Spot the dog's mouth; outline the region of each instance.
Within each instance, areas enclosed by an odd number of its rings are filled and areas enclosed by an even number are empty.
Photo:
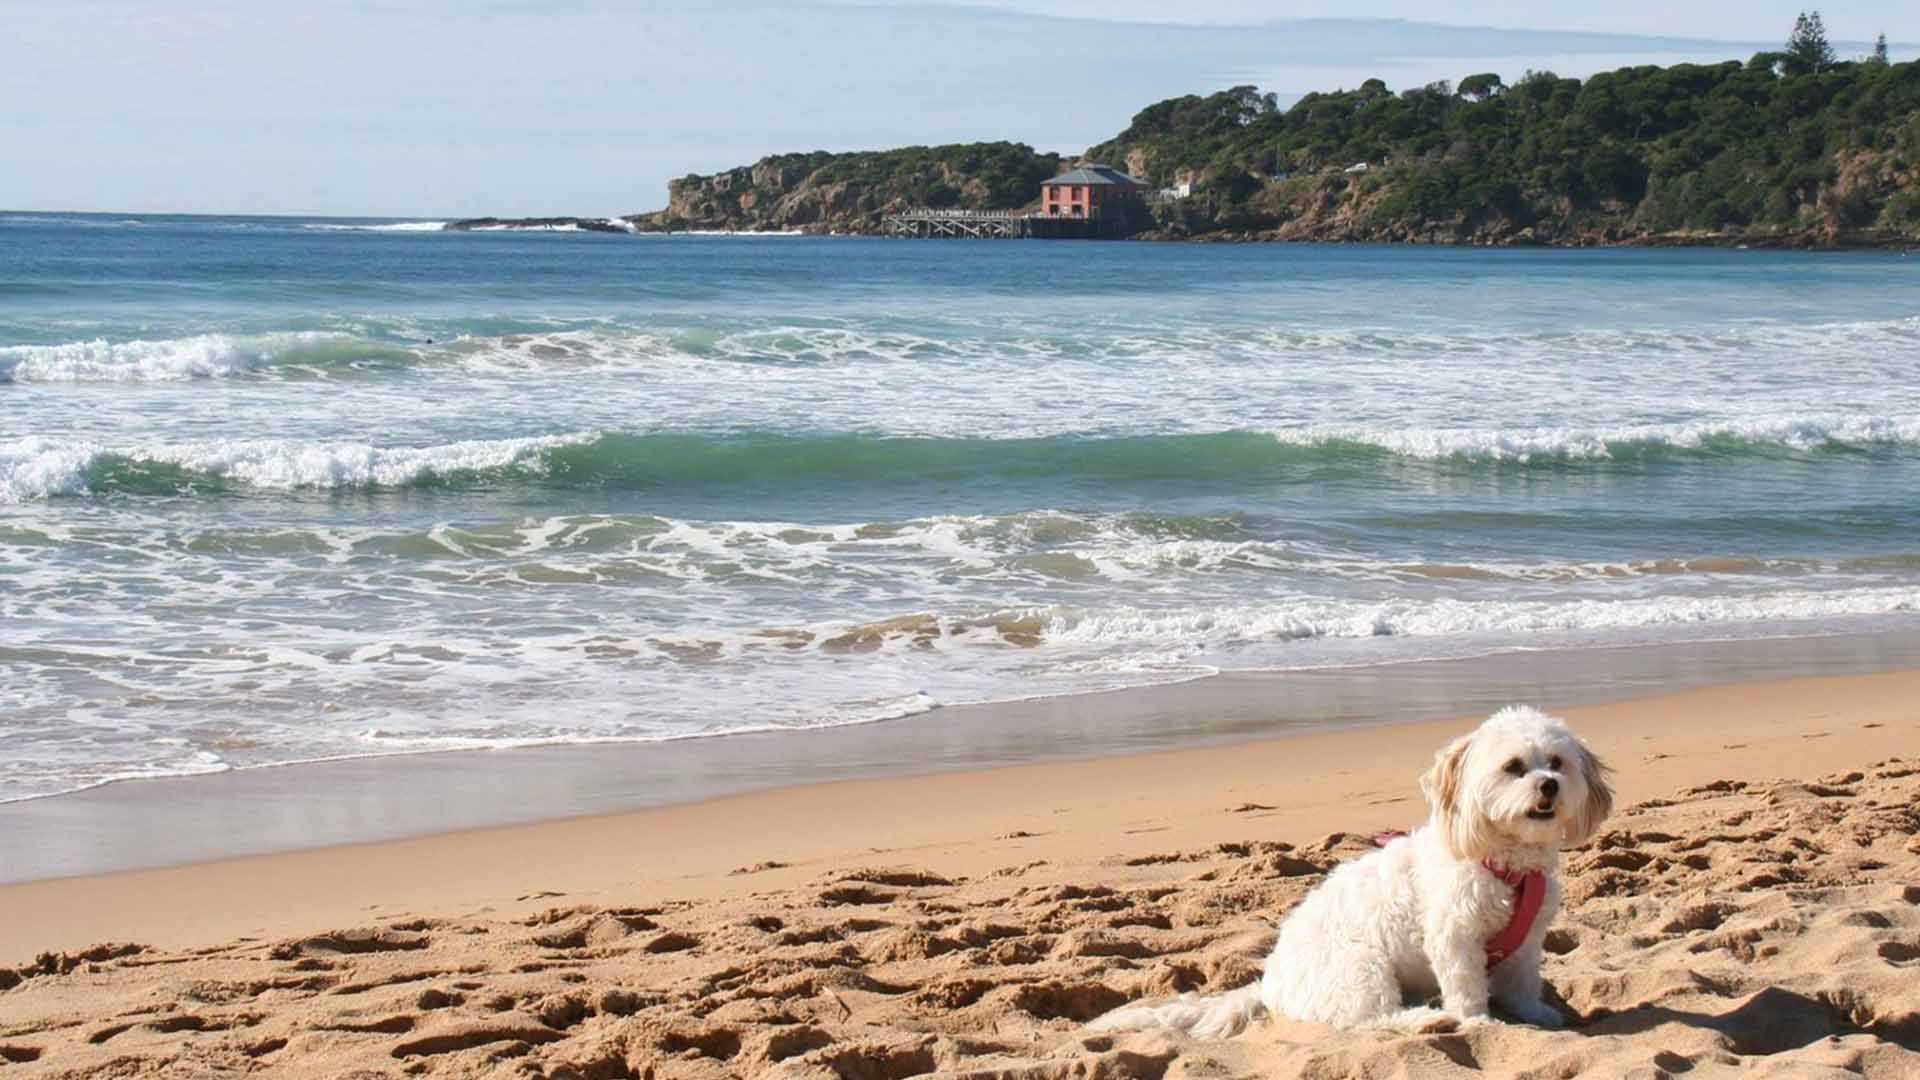
[[[1527,811],[1526,816],[1529,820],[1541,821],[1553,821],[1556,815],[1556,810],[1551,804],[1544,808],[1537,808]]]

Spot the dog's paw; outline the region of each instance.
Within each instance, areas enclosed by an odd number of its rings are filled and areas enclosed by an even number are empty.
[[[1416,1027],[1415,1033],[1421,1035],[1434,1035],[1445,1034],[1454,1032],[1460,1028],[1461,1022],[1456,1018],[1449,1015],[1441,1014],[1427,1019]]]

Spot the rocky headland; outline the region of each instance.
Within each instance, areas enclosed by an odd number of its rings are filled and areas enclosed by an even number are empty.
[[[879,234],[888,214],[910,209],[1018,210],[1037,206],[1040,182],[1078,164],[1099,161],[1119,166],[1155,189],[1138,238],[1166,240],[1360,242],[1562,246],[1643,245],[1906,249],[1920,244],[1920,64],[1869,60],[1803,65],[1787,54],[1762,53],[1745,62],[1627,68],[1581,80],[1532,71],[1511,87],[1491,73],[1394,93],[1376,79],[1355,90],[1307,95],[1287,109],[1252,87],[1165,100],[1142,110],[1122,133],[1073,157],[1004,142],[845,153],[782,154],[727,171],[672,180],[665,209],[615,218],[482,219],[452,223],[451,229],[527,228],[642,233],[693,231]]]

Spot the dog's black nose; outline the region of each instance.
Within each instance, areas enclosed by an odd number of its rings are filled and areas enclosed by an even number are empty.
[[[1556,796],[1559,789],[1559,781],[1555,778],[1549,777],[1541,782],[1540,789],[1543,796],[1550,797]]]

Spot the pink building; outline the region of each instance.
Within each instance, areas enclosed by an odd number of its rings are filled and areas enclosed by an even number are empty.
[[[1147,184],[1115,169],[1101,164],[1090,164],[1059,175],[1042,183],[1041,216],[1086,219],[1099,218],[1104,211],[1110,214],[1123,202],[1137,203],[1148,188]]]

